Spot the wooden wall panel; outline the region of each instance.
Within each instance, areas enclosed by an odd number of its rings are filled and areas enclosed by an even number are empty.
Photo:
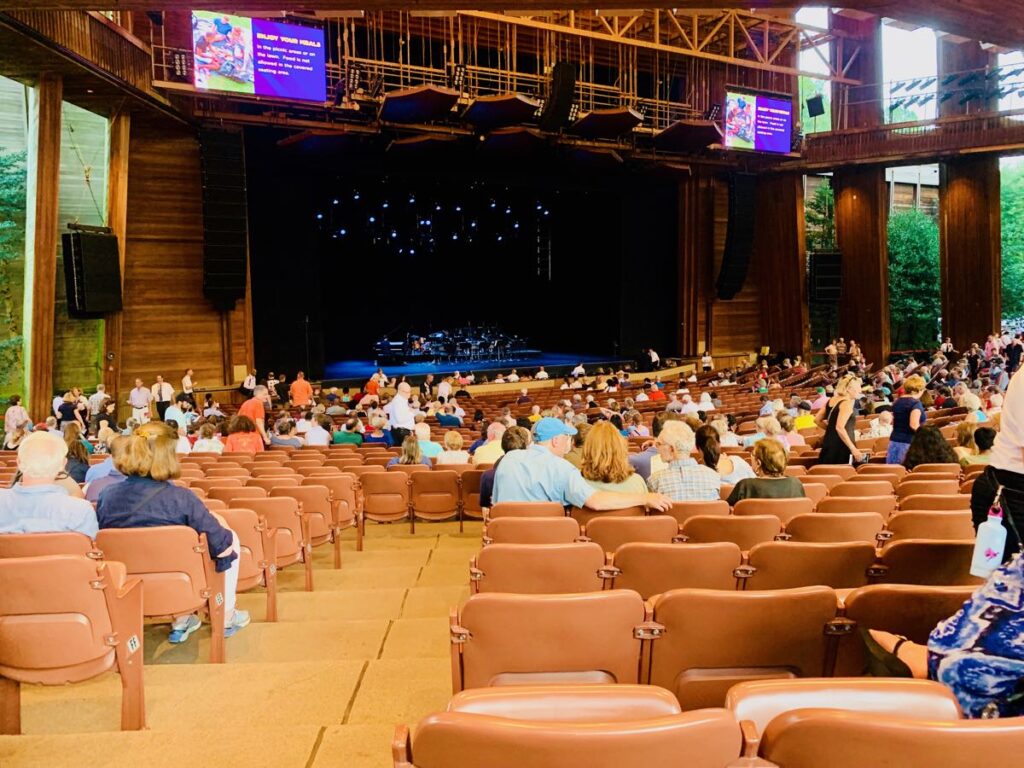
[[[888,288],[888,258],[887,243],[888,197],[884,169],[854,167],[837,170],[833,178],[835,193],[835,217],[838,243],[842,256],[842,297],[840,305],[839,335],[858,341],[868,362],[875,363],[876,370],[885,364],[890,350],[890,334]]]
[[[751,272],[759,286],[763,344],[771,347],[773,352],[785,351],[786,356],[807,355],[809,344],[808,313],[806,297],[806,274],[807,270],[804,216],[803,180],[800,174],[765,175],[759,178],[757,192],[757,214]]]
[[[957,349],[965,349],[972,342],[983,342],[988,334],[999,331],[1001,322],[1001,214],[999,158],[973,157],[944,163],[940,167],[940,263],[943,333],[951,338]]]
[[[714,205],[714,184],[712,179],[696,170],[692,175],[682,181],[679,186],[679,235],[678,239],[679,259],[679,349],[682,357],[700,355],[701,343],[707,344],[707,299],[710,283],[710,267],[713,259],[714,237],[713,209]]]
[[[939,97],[939,116],[943,117],[998,110],[998,97],[973,98],[961,104],[964,86],[959,85],[961,78],[957,77],[944,86],[943,82],[948,75],[975,69],[983,69],[997,62],[997,56],[992,52],[982,48],[980,43],[976,41],[951,42],[948,38],[940,37],[937,42],[937,69],[939,80],[936,86]],[[985,91],[996,93],[997,88],[989,88],[984,84],[975,91],[976,96]],[[952,92],[952,98],[941,99],[948,92]]]
[[[831,56],[838,69],[845,70],[848,77],[859,81],[865,85],[850,87],[845,97],[841,85],[834,84],[832,94],[832,110],[833,130],[843,128],[872,127],[883,123],[881,19],[875,15],[866,19],[854,18],[836,13],[829,13],[829,25],[841,36],[831,46]]]

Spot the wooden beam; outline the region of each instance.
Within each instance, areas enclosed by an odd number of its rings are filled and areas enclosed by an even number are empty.
[[[126,267],[127,211],[129,168],[129,151],[131,118],[130,113],[121,112],[110,121],[109,136],[109,159],[107,201],[107,224],[118,239],[120,273],[123,296]],[[119,403],[119,373],[121,364],[123,317],[122,311],[107,315],[104,329],[103,380],[107,394]]]
[[[38,86],[29,90],[29,134],[26,241],[29,246],[26,256],[24,311],[25,359],[24,363],[28,408],[35,420],[50,416],[53,392],[55,292],[58,235],[62,90],[63,82],[61,77],[52,73],[44,73],[39,76]]]

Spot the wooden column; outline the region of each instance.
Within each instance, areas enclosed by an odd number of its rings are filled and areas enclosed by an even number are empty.
[[[35,420],[50,415],[53,392],[55,297],[58,229],[62,87],[61,75],[45,73],[40,76],[38,86],[29,90],[29,141],[27,186],[26,263],[24,313],[25,355],[24,364],[28,409]]]
[[[859,343],[868,362],[879,368],[885,365],[890,351],[890,328],[888,286],[888,260],[887,243],[888,197],[883,168],[867,167],[838,168],[833,178],[835,194],[835,217],[838,245],[842,255],[842,296],[839,315],[839,334],[847,340],[854,339]]]
[[[968,157],[940,164],[940,268],[943,335],[949,336],[957,349],[965,349],[973,342],[983,342],[987,335],[999,331],[1001,322],[1001,213],[999,160],[994,157]]]
[[[110,121],[109,134],[109,161],[107,199],[107,224],[118,239],[122,297],[124,293],[126,264],[127,214],[130,127],[131,123],[130,113],[121,112]],[[122,348],[123,318],[122,311],[106,316],[104,339],[104,372],[102,378],[109,396],[120,402],[118,387]]]
[[[801,174],[762,175],[758,181],[753,261],[761,291],[760,303],[763,344],[770,346],[773,353],[783,351],[790,357],[801,355],[806,357],[808,349],[808,311],[806,295],[806,255],[803,182]]]
[[[707,279],[713,257],[713,220],[712,216],[713,194],[710,178],[695,173],[679,183],[678,283],[679,287],[679,351],[681,356],[692,357],[701,353],[701,342],[707,344],[707,326],[702,317],[706,310],[706,295],[709,283]]]
[[[998,98],[992,95],[987,98],[974,98],[962,103],[966,91],[994,93],[998,88],[988,86],[986,81],[977,81],[965,86],[959,83],[966,76],[960,73],[972,70],[983,70],[996,61],[996,56],[988,50],[982,48],[978,41],[951,42],[946,36],[937,40],[937,69],[939,80],[936,86],[939,102],[938,111],[939,117],[945,117],[998,110]],[[959,75],[944,85],[946,77],[955,73]]]
[[[865,85],[848,87],[838,84],[833,84],[832,109],[833,129],[879,126],[883,122],[881,21],[879,17],[855,18],[845,15],[841,12],[828,14],[830,27],[840,35],[831,44],[833,64],[850,78],[858,80]]]

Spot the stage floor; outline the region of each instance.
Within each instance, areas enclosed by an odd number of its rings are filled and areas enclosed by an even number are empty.
[[[627,359],[604,356],[552,353],[535,353],[528,356],[514,359],[496,360],[483,359],[470,362],[433,364],[427,363],[392,364],[384,367],[385,372],[390,375],[423,376],[429,373],[437,374],[450,373],[455,371],[480,373],[507,372],[512,368],[532,370],[542,365],[554,376],[557,368],[572,368],[581,361],[585,366],[602,365],[607,368],[609,364],[631,362]],[[363,381],[376,372],[378,365],[372,360],[343,360],[325,365],[324,382],[351,380]]]

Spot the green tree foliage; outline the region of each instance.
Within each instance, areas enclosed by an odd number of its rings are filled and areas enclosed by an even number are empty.
[[[804,76],[800,76],[800,121],[804,134],[832,131],[831,101],[831,81]],[[811,117],[807,107],[807,99],[814,96],[821,96],[823,101],[824,113],[817,117]]]
[[[933,346],[938,336],[940,304],[939,251],[939,231],[935,219],[918,210],[907,210],[891,213],[888,225],[890,328],[893,349],[919,349]]]
[[[24,153],[9,152],[0,146],[0,388],[9,389],[20,384],[22,372],[22,299],[26,198],[26,170]]]
[[[806,239],[807,251],[812,252],[834,251],[836,247],[836,240],[834,214],[835,207],[834,200],[834,194],[830,184],[822,184],[816,188],[814,193],[807,201],[805,205]]]
[[[1024,318],[1024,163],[1003,167],[1001,174],[1002,258],[1002,316],[1012,326],[1018,326]]]

